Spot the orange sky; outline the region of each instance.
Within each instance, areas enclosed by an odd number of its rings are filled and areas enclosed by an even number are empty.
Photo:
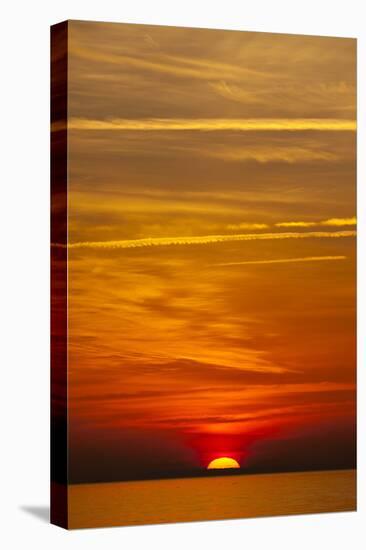
[[[355,375],[355,40],[346,39],[111,24],[73,22],[69,23],[69,412],[71,479],[78,481],[157,476],[203,468],[216,456],[232,456],[248,469],[268,468],[269,463],[280,469],[349,467],[354,459]]]

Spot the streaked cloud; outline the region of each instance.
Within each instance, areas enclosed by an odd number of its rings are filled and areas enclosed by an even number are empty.
[[[91,242],[77,242],[64,245],[53,242],[53,246],[60,247],[76,248],[109,249],[122,249],[161,246],[186,245],[195,245],[226,242],[263,240],[303,239],[310,238],[334,238],[355,237],[356,231],[338,231],[336,232],[294,232],[246,234],[218,235],[197,236],[175,237],[148,238],[127,240]]]
[[[351,217],[353,218],[332,218],[321,222],[321,225],[328,226],[347,226],[356,225],[357,223],[356,217]]]
[[[210,83],[210,86],[223,98],[239,102],[246,103],[262,103],[263,101],[262,97],[254,91],[245,90],[234,84],[230,84],[222,80],[217,82]]]
[[[333,218],[325,220],[319,221],[296,221],[280,222],[275,224],[276,227],[302,227],[327,226],[341,227],[342,226],[352,226],[357,224],[356,216],[349,218]]]
[[[256,260],[235,262],[219,263],[214,265],[227,267],[231,266],[250,265],[273,264],[282,264],[293,263],[325,261],[333,261],[344,260],[348,258],[345,256],[308,256],[310,257],[290,258],[279,259],[265,260]]]
[[[221,159],[227,161],[248,161],[253,160],[260,163],[279,162],[293,163],[297,162],[318,161],[325,161],[329,162],[339,160],[340,155],[333,152],[306,147],[306,146],[298,147],[291,145],[283,146],[275,145],[264,147],[259,144],[255,147],[227,148],[226,147],[218,148],[213,148],[201,151],[205,156]]]
[[[202,80],[215,80],[224,78],[228,80],[235,80],[239,78],[258,77],[268,79],[272,75],[261,72],[257,70],[227,63],[203,58],[197,59],[181,55],[177,56],[166,54],[146,57],[142,57],[120,53],[115,53],[111,51],[103,51],[100,49],[86,49],[78,45],[71,38],[69,50],[71,54],[79,58],[105,64],[110,64],[128,68],[180,77]]]
[[[312,227],[320,224],[318,222],[294,221],[290,221],[288,222],[280,222],[275,224],[276,227]]]
[[[308,130],[319,131],[356,131],[356,120],[338,119],[314,118],[220,118],[171,118],[129,119],[118,118],[100,119],[90,119],[74,117],[69,119],[68,126],[69,130],[133,131],[252,131],[304,131]],[[63,124],[55,123],[51,130],[56,131],[64,128]]]
[[[265,229],[269,227],[269,225],[265,223],[259,223],[241,222],[243,223],[233,224],[229,224],[225,227],[229,230],[236,230],[247,229],[256,230]]]

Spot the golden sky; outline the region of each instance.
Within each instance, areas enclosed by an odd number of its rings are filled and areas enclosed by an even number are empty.
[[[222,455],[236,458],[245,469],[268,468],[269,463],[283,469],[349,467],[354,459],[355,385],[355,108],[356,41],[349,39],[71,21],[69,25],[69,236],[69,411],[71,478],[77,480],[123,479],[205,468],[210,460]]]

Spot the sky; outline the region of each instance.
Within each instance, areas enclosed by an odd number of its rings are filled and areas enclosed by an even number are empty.
[[[109,481],[180,475],[204,475],[210,461],[223,455],[236,459],[244,472],[347,468],[355,466],[355,239],[356,41],[351,39],[73,21],[69,23],[68,170],[68,293],[69,470],[71,482]]]

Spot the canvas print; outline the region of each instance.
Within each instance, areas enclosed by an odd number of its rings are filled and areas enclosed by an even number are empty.
[[[355,311],[356,219],[356,43],[355,39],[94,22],[68,21],[51,27],[51,184],[52,206],[51,235],[51,391],[51,522],[66,528],[78,528],[345,511],[356,509],[356,315]]]

